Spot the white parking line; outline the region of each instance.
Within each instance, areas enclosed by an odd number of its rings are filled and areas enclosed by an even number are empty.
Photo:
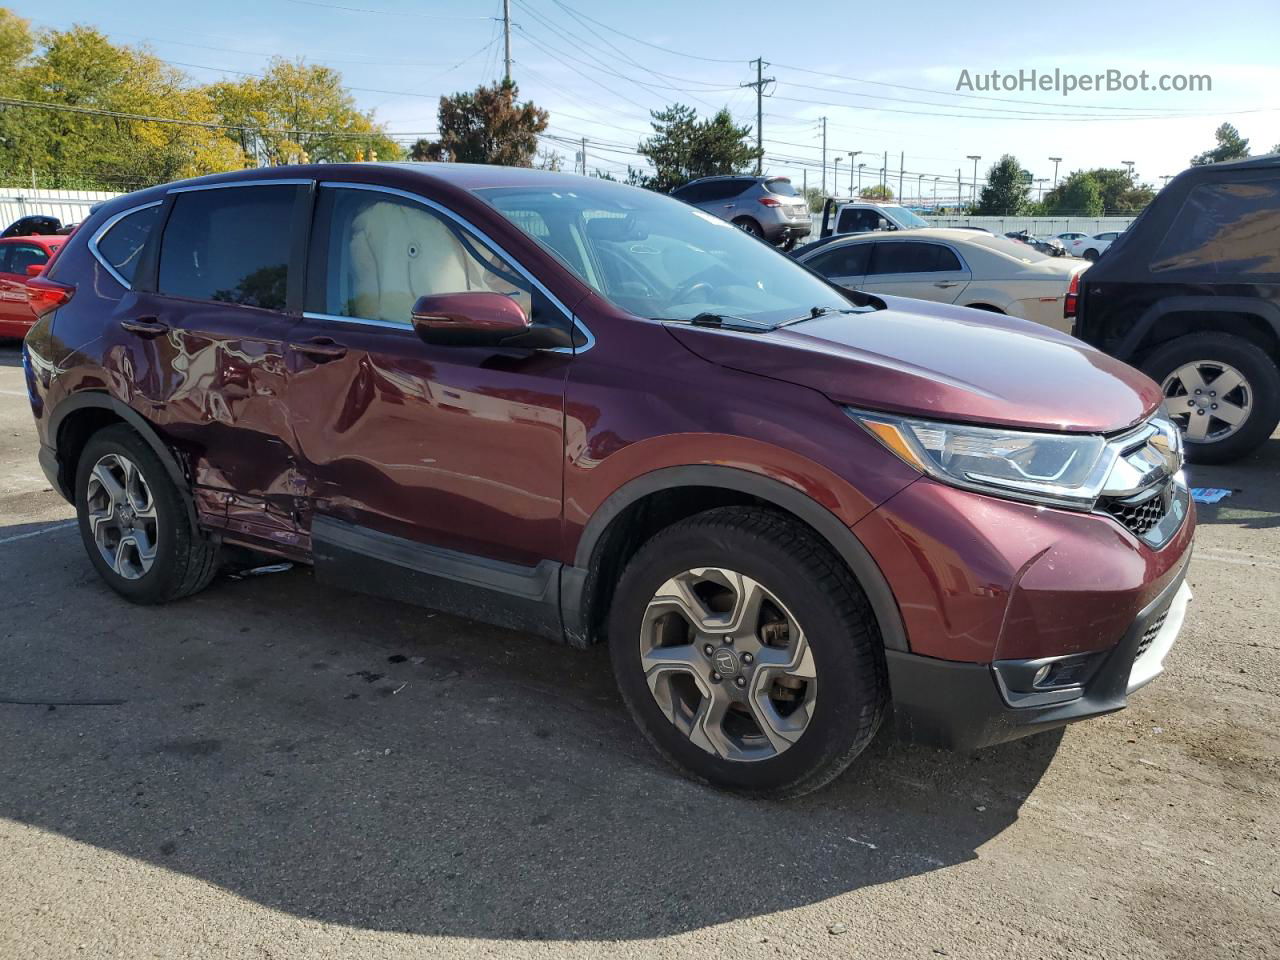
[[[25,398],[29,395],[24,391],[0,389],[0,395]]]
[[[52,533],[72,527],[76,525],[77,521],[71,520],[49,527],[0,539],[0,545],[16,542]]]

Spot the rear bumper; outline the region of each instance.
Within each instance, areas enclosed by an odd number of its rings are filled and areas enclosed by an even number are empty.
[[[899,736],[912,742],[970,751],[1123,709],[1129,695],[1162,673],[1164,660],[1180,632],[1191,593],[1185,582],[1186,562],[1176,575],[1137,616],[1119,642],[1109,650],[1097,651],[1083,682],[1066,687],[1018,690],[1044,661],[1009,660],[986,664],[957,662],[898,651],[887,651],[895,728]]]

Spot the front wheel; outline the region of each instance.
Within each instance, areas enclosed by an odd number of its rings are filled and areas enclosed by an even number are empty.
[[[1270,436],[1280,419],[1280,372],[1265,351],[1245,339],[1227,334],[1198,333],[1178,338],[1154,350],[1141,365],[1144,372],[1161,384],[1171,418],[1183,429],[1187,459],[1197,463],[1224,463],[1250,453]]]
[[[216,572],[218,548],[193,527],[181,492],[171,479],[157,455],[137,433],[125,425],[104,429],[90,438],[79,458],[75,488],[77,513],[82,540],[92,563],[107,584],[127,599],[140,604],[159,604],[194,593],[208,585]]]
[[[633,718],[660,753],[690,777],[737,792],[775,798],[798,796],[819,788],[841,773],[870,742],[883,716],[887,698],[886,668],[878,628],[865,596],[845,566],[812,531],[773,511],[738,507],[713,509],[667,528],[642,547],[621,575],[610,616],[609,641],[614,674]]]

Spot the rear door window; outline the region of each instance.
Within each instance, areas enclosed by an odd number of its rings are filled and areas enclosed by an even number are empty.
[[[869,272],[876,275],[889,274],[922,273],[960,270],[960,264],[954,253],[945,247],[932,243],[906,241],[882,242],[876,244]]]
[[[748,186],[748,181],[733,180],[715,181],[706,184],[707,192],[700,202],[723,201],[738,196]]]
[[[160,201],[132,212],[118,219],[93,245],[94,254],[105,263],[124,285],[132,286],[142,253],[158,222],[162,207]]]
[[[161,241],[157,290],[164,295],[277,310],[285,310],[293,239],[293,222],[299,187],[281,184],[187,191],[177,195]]]
[[[1152,273],[1180,273],[1208,275],[1274,276],[1280,273],[1280,178],[1274,179],[1201,184],[1191,190],[1156,253],[1150,268]]]
[[[836,233],[856,233],[876,231],[879,227],[879,222],[882,218],[878,211],[864,208],[845,208],[840,212]]]

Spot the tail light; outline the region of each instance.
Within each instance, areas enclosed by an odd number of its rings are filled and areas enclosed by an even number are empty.
[[[1080,282],[1080,273],[1074,273],[1071,278],[1067,293],[1064,299],[1063,314],[1064,319],[1075,319],[1077,314]]]
[[[761,197],[757,199],[760,204],[769,207],[777,207],[781,206],[781,202],[772,197]]]
[[[27,298],[31,308],[37,319],[66,304],[72,298],[76,287],[50,280],[43,276],[37,276],[27,279],[26,284]]]

